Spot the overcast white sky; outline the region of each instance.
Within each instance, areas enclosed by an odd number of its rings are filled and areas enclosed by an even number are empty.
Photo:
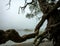
[[[8,10],[7,10],[9,6],[6,6],[6,4],[7,4],[9,0],[0,0],[0,29],[23,29],[28,28],[32,29],[30,28],[34,29],[38,22],[36,19],[36,18],[31,19],[27,19],[24,14],[20,13],[21,14],[18,14],[18,10],[19,6],[23,6],[24,2],[23,4],[24,0],[12,0],[10,9]],[[27,6],[26,11],[25,13],[29,12],[29,10]],[[43,27],[42,27],[43,29],[46,25],[46,22]],[[32,0],[28,0],[30,1]],[[41,15],[42,15],[42,14],[41,13]]]

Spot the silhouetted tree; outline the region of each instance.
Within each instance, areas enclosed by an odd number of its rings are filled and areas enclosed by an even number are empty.
[[[21,36],[19,36],[19,34],[15,30],[7,30],[6,32],[3,31],[4,33],[1,34],[4,34],[5,33],[5,34],[8,34],[8,35],[1,35],[3,37],[3,36],[6,37],[3,41],[5,41],[5,42],[2,42],[2,43],[5,43],[6,41],[11,40],[15,42],[22,42],[28,39],[30,39],[30,38],[35,38],[36,35],[36,38],[34,42],[35,46],[38,46],[44,38],[47,38],[47,36],[50,36],[50,38],[48,38],[50,40],[53,39],[53,44],[54,44],[54,46],[60,46],[60,31],[59,30],[60,30],[60,10],[58,9],[60,7],[60,0],[58,0],[58,1],[57,0],[32,0],[33,1],[28,3],[27,0],[25,0],[25,6],[22,7],[19,7],[19,9],[21,8],[22,10],[24,10],[28,4],[30,6],[30,9],[32,14],[27,14],[26,17],[32,18],[31,17],[37,16],[38,13],[40,13],[42,11],[43,14],[42,19],[39,22],[36,27],[34,33],[31,34],[25,35],[21,37]],[[47,27],[46,27],[45,32],[42,33],[42,34],[39,34],[39,30],[40,28],[43,24],[45,20],[47,20]],[[38,38],[39,39],[38,43],[36,43]],[[8,4],[10,6],[10,2],[11,2],[11,0],[9,2]],[[18,11],[18,14],[20,10]],[[57,1],[57,3],[55,3]],[[35,11],[34,10],[35,10]],[[34,12],[33,12],[34,11]],[[1,39],[0,39],[1,40]]]

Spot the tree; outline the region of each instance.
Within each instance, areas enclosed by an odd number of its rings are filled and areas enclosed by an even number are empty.
[[[50,33],[50,38],[48,38],[50,40],[53,39],[53,42],[54,46],[59,46],[60,44],[60,33],[59,35],[60,31],[59,32],[60,28],[59,30],[60,26],[60,10],[57,9],[60,7],[60,0],[56,3],[55,2],[54,4],[55,0],[51,0],[51,2],[50,4],[49,2],[50,0],[32,0],[32,2],[27,3],[27,0],[25,0],[25,4],[26,3],[24,7],[19,7],[20,10],[20,8],[25,9],[27,5],[30,5],[31,7],[34,6],[32,7],[36,8],[31,10],[35,10],[34,13],[32,11],[33,14],[29,14],[26,16],[30,17],[36,16],[35,12],[36,13],[38,13],[38,11],[41,12],[39,10],[40,8],[43,13],[42,19],[41,20],[37,25],[35,29],[34,33],[22,36],[23,37],[19,36],[19,34],[14,30],[8,30],[4,33],[0,34],[5,37],[5,40],[2,36],[4,42],[1,41],[1,43],[5,43],[6,41],[11,40],[15,42],[22,42],[26,40],[31,38],[35,38],[36,35],[36,38],[34,42],[35,46],[38,46],[44,38],[47,38],[47,37]],[[45,32],[43,32],[43,33],[39,35],[39,30],[40,28],[43,24],[46,19],[48,21],[47,26]],[[40,39],[38,43],[36,43],[38,38],[39,39]],[[10,0],[8,4],[10,7],[10,4],[11,0]],[[39,4],[39,5],[38,6],[38,4]],[[39,8],[39,6],[40,6],[40,7]],[[30,16],[30,15],[31,15],[32,16]],[[3,30],[3,32],[4,32],[4,31]],[[14,32],[14,33],[13,34],[13,32]],[[3,35],[4,34],[6,35]],[[17,39],[16,40],[16,38],[17,38]],[[0,38],[0,40],[1,40],[1,39]]]

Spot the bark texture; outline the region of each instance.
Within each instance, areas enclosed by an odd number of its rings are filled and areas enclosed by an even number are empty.
[[[59,46],[60,45],[60,41],[59,40],[60,38],[58,38],[58,36],[60,37],[60,35],[59,34],[60,32],[58,31],[60,27],[59,26],[60,24],[56,24],[60,22],[60,19],[59,18],[60,18],[60,10],[57,9],[58,7],[60,7],[60,0],[55,4],[54,3],[48,4],[48,3],[47,4],[45,0],[38,0],[40,4],[41,9],[44,15],[42,17],[41,21],[37,25],[35,29],[35,31],[39,30],[43,23],[44,23],[45,20],[47,20],[48,21],[47,26],[45,30],[45,32],[43,32],[43,33],[37,36],[37,38],[35,39],[34,44],[35,44],[35,46],[38,46],[44,38],[46,38],[48,36],[48,32],[50,34],[50,40],[53,39],[54,42],[54,46]],[[35,42],[37,41],[38,37],[40,40],[38,43]],[[51,25],[54,25],[54,26]],[[59,25],[57,26],[57,25]],[[57,36],[57,35],[59,35]],[[54,24],[55,24],[55,25]],[[55,26],[55,27],[54,27]],[[53,28],[52,27],[53,27]],[[59,28],[58,28],[59,27]],[[58,32],[59,32],[59,33]],[[56,42],[57,41],[57,42]],[[57,44],[58,43],[58,44]]]

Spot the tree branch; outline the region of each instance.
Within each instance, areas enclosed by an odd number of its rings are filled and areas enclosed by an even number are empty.
[[[35,31],[38,30],[39,30],[39,29],[47,18],[47,16],[48,16],[52,13],[59,7],[60,7],[60,0],[59,0],[55,6],[49,10],[47,14],[43,14],[41,21],[38,23],[35,29]]]
[[[43,15],[42,18],[37,25],[35,29],[35,33],[37,29],[38,31],[39,29],[42,25],[46,19],[47,17],[47,15]]]
[[[39,29],[47,18],[47,16],[51,15],[59,6],[60,8],[60,0],[59,0],[55,6],[53,8],[49,9],[48,13],[43,15],[42,19],[41,20],[37,25],[35,29],[35,32],[39,32]],[[40,36],[42,36],[46,35],[49,31],[48,29],[40,35],[38,35],[34,42],[35,43]],[[40,1],[41,0],[39,0],[39,1]]]
[[[8,9],[10,9],[11,4],[11,0],[9,0],[9,1],[6,5],[10,6],[9,7]]]
[[[35,38],[36,34],[37,33],[33,33],[26,35],[20,36],[16,30],[14,29],[10,29],[5,31],[1,30],[0,31],[0,44],[6,43],[8,40],[12,40],[14,42],[20,43],[27,40],[27,39],[34,38]]]
[[[60,26],[60,22],[49,26],[50,28],[54,28]]]
[[[25,4],[26,3],[22,8],[20,5],[18,13],[19,15],[20,9],[20,8],[24,10],[27,6],[27,5],[31,5],[29,4],[34,5],[33,2],[34,4],[34,0],[32,0],[32,1],[28,3],[26,1],[28,0],[25,0]]]

